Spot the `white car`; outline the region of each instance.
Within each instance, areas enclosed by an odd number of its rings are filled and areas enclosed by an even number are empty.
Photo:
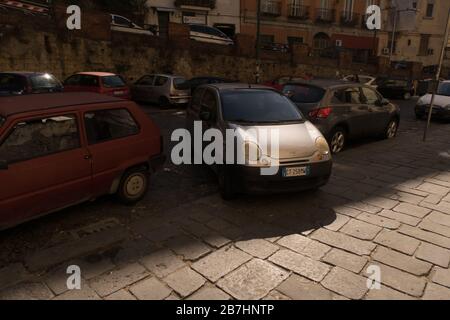
[[[126,32],[131,33],[140,34],[155,35],[152,31],[144,29],[144,28],[137,25],[127,18],[124,17],[119,15],[111,14],[111,30],[122,32]]]
[[[377,89],[376,78],[371,76],[363,75],[358,75],[359,81],[359,83],[367,85],[373,88],[373,89]],[[349,75],[343,78],[346,81],[353,82],[357,82],[355,75]]]
[[[435,99],[433,105],[433,110],[432,114],[433,118],[447,119],[450,120],[450,81],[442,81],[439,85]],[[428,115],[432,97],[432,94],[426,94],[419,99],[415,108],[415,112],[417,119],[422,119]]]
[[[191,40],[202,42],[218,44],[225,45],[234,45],[234,41],[231,39],[224,33],[216,28],[204,25],[196,24],[190,24],[190,36]]]

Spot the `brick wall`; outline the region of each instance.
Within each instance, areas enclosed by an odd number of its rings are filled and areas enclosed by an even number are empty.
[[[55,7],[55,19],[26,17],[18,15],[22,21],[17,17],[5,16],[0,13],[0,71],[23,70],[52,72],[62,80],[75,72],[84,71],[108,71],[120,73],[130,80],[134,80],[147,73],[158,72],[172,72],[188,77],[206,75],[213,75],[236,79],[247,82],[253,81],[256,67],[254,37],[247,35],[238,35],[236,41],[237,45],[229,47],[191,41],[186,26],[170,24],[169,39],[165,40],[155,36],[137,35],[126,33],[110,32],[110,16],[101,12],[83,13],[82,31],[70,32],[65,28],[66,14],[62,7]],[[309,56],[309,47],[300,45],[295,46],[291,54],[262,51],[262,78],[266,80],[285,75],[294,75],[312,74],[319,77],[334,77],[338,71],[342,74],[356,73],[363,69],[367,72],[374,73],[378,70],[373,66],[357,66],[351,64],[351,58],[346,55],[336,59],[327,59]]]

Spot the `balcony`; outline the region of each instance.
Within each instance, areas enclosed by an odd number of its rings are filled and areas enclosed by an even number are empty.
[[[216,6],[216,0],[175,0],[175,6],[178,7],[198,8],[206,9],[211,10],[215,8]]]
[[[355,27],[358,25],[360,17],[360,14],[353,12],[348,11],[344,11],[341,13],[340,24],[341,26],[346,27]]]
[[[280,0],[262,0],[261,3],[261,13],[264,15],[268,16],[277,17],[281,15],[281,9],[282,5]]]
[[[311,7],[307,6],[300,5],[294,1],[291,0],[289,4],[288,5],[288,15],[290,18],[302,20],[308,20],[309,18],[309,12],[310,8]]]
[[[335,22],[336,11],[332,9],[320,8],[321,9],[316,9],[315,18],[315,22],[317,23],[326,24],[330,24]]]

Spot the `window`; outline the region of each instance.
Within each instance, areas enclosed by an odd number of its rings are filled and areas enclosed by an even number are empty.
[[[195,91],[192,98],[191,108],[196,111],[198,111],[200,110],[201,102],[203,95],[203,94],[205,91],[204,87],[196,90]]]
[[[118,16],[114,16],[114,23],[118,25],[129,27],[131,26],[131,21],[125,18]]]
[[[13,92],[17,92],[17,93],[21,92],[25,90],[25,79],[22,78],[18,76],[9,74],[1,74],[0,77],[0,93],[3,92],[9,93]]]
[[[201,105],[202,105],[202,109],[205,109],[211,112],[211,120],[215,120],[217,116],[217,101],[215,93],[211,90],[210,89],[206,89],[205,93],[204,93]]]
[[[304,38],[302,37],[288,37],[288,43],[291,47],[292,46],[296,44],[303,44],[304,42]]]
[[[167,83],[169,79],[167,77],[159,76],[157,77],[156,78],[154,86],[163,86]]]
[[[186,80],[183,78],[174,78],[173,81],[174,88],[177,90],[183,90],[187,88],[186,84]]]
[[[316,103],[320,102],[323,98],[327,90],[318,87],[306,85],[286,85],[283,89],[283,93],[290,98],[293,102],[298,103]]]
[[[91,145],[138,134],[140,129],[127,109],[118,109],[116,110],[106,110],[91,112],[85,114],[85,122],[88,140],[88,143]]]
[[[104,87],[111,88],[118,88],[126,86],[126,85],[123,79],[119,76],[115,75],[116,76],[106,76],[101,78],[102,82]]]
[[[332,101],[332,103],[337,104],[361,104],[363,99],[362,100],[361,93],[359,89],[360,88],[350,88],[346,89],[343,89],[335,91]]]
[[[1,160],[5,160],[9,163],[14,163],[29,160],[34,158],[41,157],[61,152],[80,148],[80,142],[77,123],[75,115],[64,115],[47,118],[35,119],[18,123],[0,147]]]
[[[428,54],[429,45],[430,35],[428,34],[423,34],[421,35],[419,51],[418,55],[423,56],[429,55]]]
[[[147,86],[153,86],[154,81],[155,77],[153,76],[145,76],[138,80],[136,84],[138,85]]]
[[[425,17],[430,18],[432,18],[434,13],[434,1],[429,1],[427,4],[426,10],[426,14]]]
[[[64,85],[80,85],[81,77],[81,75],[74,75],[68,78],[64,81]]]
[[[239,90],[231,90],[221,94],[222,102],[223,116],[226,121],[241,123],[270,123],[303,122],[302,115],[295,105],[286,97],[280,94],[270,90],[245,89]]]
[[[366,104],[373,105],[377,103],[380,100],[379,97],[375,91],[371,89],[367,88],[362,88],[362,89]]]
[[[83,86],[92,87],[98,87],[99,85],[99,79],[97,76],[87,75],[81,75],[80,78],[79,85]]]
[[[30,81],[33,89],[33,91],[48,90],[46,91],[57,90],[61,90],[62,86],[60,82],[53,76],[48,74],[44,74],[42,75],[34,76],[30,77]]]

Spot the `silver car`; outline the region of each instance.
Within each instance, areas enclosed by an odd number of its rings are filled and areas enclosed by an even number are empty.
[[[221,193],[224,199],[230,199],[238,192],[253,193],[274,193],[306,190],[319,188],[328,183],[332,170],[332,159],[330,149],[326,140],[317,128],[305,118],[294,104],[286,97],[270,88],[262,86],[250,86],[246,84],[212,84],[199,87],[193,94],[192,100],[187,112],[187,130],[195,134],[195,127],[202,123],[202,129],[218,129],[225,138],[231,129],[243,145],[235,145],[245,153],[245,164],[239,164],[236,160],[234,165],[217,163],[211,166],[217,174]],[[262,138],[267,131],[278,132],[278,140],[266,139]],[[277,167],[276,173],[268,175],[262,174],[261,169],[269,167]],[[256,150],[256,156],[251,161],[249,153],[251,149]],[[227,148],[223,150],[222,159],[229,159],[227,155]],[[278,147],[278,151],[274,155],[273,150]],[[269,142],[266,147],[262,147],[265,142]],[[191,154],[197,155],[196,149]],[[233,158],[238,154],[233,151]]]
[[[190,90],[184,86],[186,81],[184,77],[164,74],[153,74],[151,75],[146,75],[139,79],[131,88],[132,99],[139,102],[156,103],[163,107],[167,107],[173,105],[183,105],[189,103],[190,99]]]

